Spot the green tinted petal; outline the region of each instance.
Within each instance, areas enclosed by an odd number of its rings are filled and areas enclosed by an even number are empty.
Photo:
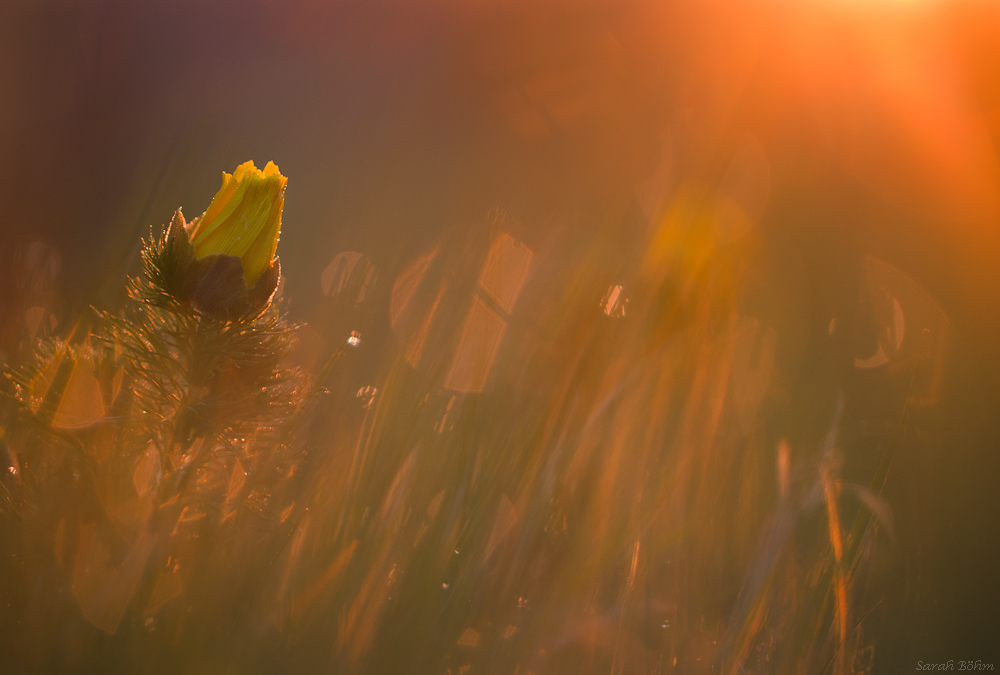
[[[246,253],[242,256],[248,285],[253,286],[259,276],[270,266],[275,254],[280,233],[284,194],[282,190],[277,200],[273,204],[263,228]]]
[[[235,180],[233,175],[223,172],[223,182],[221,187],[213,199],[208,208],[198,221],[190,234],[191,240],[197,240],[204,232],[213,230],[218,215],[225,206],[232,198],[236,191],[239,185],[239,181]]]

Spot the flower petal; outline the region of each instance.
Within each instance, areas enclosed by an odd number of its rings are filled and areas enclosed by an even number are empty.
[[[248,284],[252,286],[263,271],[267,269],[274,258],[280,233],[282,209],[283,209],[284,193],[283,188],[275,200],[263,226],[245,253],[241,255]]]
[[[220,212],[231,200],[239,185],[239,181],[234,179],[233,175],[223,172],[223,182],[221,187],[214,197],[208,208],[190,233],[191,238],[202,236],[213,230],[217,224],[216,220]]]
[[[274,256],[280,231],[284,191],[287,181],[274,162],[269,162],[261,172],[251,160],[238,166],[232,175],[223,173],[223,184],[205,213],[191,226],[190,241],[198,258],[214,255],[232,256],[241,259],[247,284],[253,286],[260,274],[270,267]]]

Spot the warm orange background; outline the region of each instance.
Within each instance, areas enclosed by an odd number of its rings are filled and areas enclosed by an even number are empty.
[[[280,250],[292,316],[305,321],[320,313],[321,272],[339,251],[361,251],[388,280],[450,230],[498,205],[548,223],[556,234],[531,228],[513,234],[535,249],[594,236],[585,216],[633,199],[654,178],[668,191],[723,175],[736,148],[746,147],[769,192],[754,220],[764,254],[759,279],[765,312],[778,325],[796,324],[803,303],[812,308],[808,335],[854,301],[847,289],[866,255],[875,256],[913,278],[946,313],[957,335],[953,383],[937,409],[946,444],[911,468],[912,503],[899,516],[921,532],[912,545],[924,555],[925,587],[909,640],[959,651],[988,645],[997,633],[999,512],[993,494],[1000,468],[1000,74],[1000,4],[986,0],[690,0],[683,2],[319,2],[46,2],[0,2],[0,350],[11,361],[21,348],[29,308],[46,307],[55,330],[91,304],[108,307],[122,299],[124,274],[135,269],[139,238],[181,206],[197,216],[217,189],[221,173],[246,160],[276,161],[289,180]],[[614,255],[639,268],[646,231],[640,219],[616,239]],[[810,298],[797,295],[805,278]]]

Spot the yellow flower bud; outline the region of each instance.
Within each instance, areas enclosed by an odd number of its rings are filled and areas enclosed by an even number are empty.
[[[203,215],[192,223],[189,235],[197,259],[212,255],[232,256],[241,260],[247,286],[253,288],[261,274],[270,268],[274,259],[280,232],[284,195],[287,179],[273,162],[268,162],[263,171],[257,169],[252,160],[240,165],[231,175],[224,172],[222,186]]]

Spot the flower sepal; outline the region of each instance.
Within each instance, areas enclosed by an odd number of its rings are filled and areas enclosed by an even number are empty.
[[[270,264],[257,278],[253,286],[248,285],[242,261],[239,257],[221,254],[214,254],[198,257],[190,240],[190,232],[198,224],[198,217],[187,223],[179,208],[166,229],[161,242],[157,263],[159,284],[169,296],[201,315],[217,319],[253,319],[267,309],[276,291],[280,277],[280,261],[276,256]]]

